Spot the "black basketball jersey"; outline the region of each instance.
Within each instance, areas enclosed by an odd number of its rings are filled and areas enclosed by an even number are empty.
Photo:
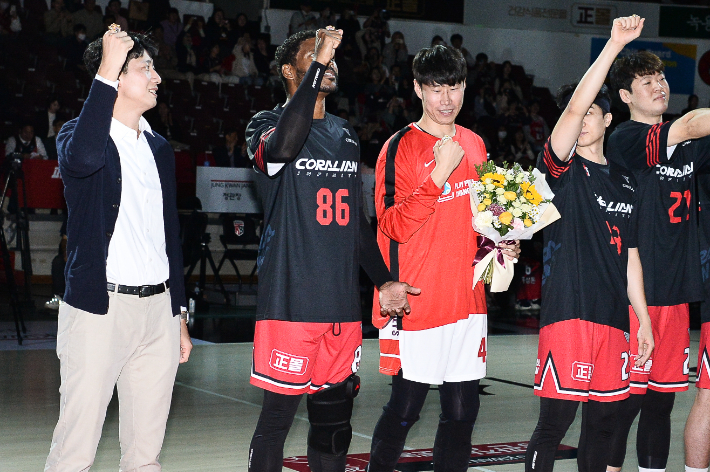
[[[699,169],[705,165],[710,157],[710,139],[689,140],[668,149],[667,140],[672,122],[651,125],[634,121],[628,121],[618,126],[608,140],[608,159],[624,166],[633,172],[638,185],[639,251],[643,267],[646,298],[648,306],[669,306],[703,300],[700,266],[698,259],[699,248],[696,210],[695,177]]]
[[[251,119],[246,131],[249,155],[255,164],[257,190],[264,209],[264,228],[259,249],[258,262],[259,283],[257,301],[257,320],[274,319],[301,322],[352,322],[361,320],[359,289],[359,227],[362,204],[358,138],[356,133],[347,121],[329,114],[323,119],[313,120],[309,135],[297,157],[288,164],[267,164],[262,153],[266,152],[266,144],[276,125],[283,108],[279,105],[273,110],[260,112]]]
[[[628,248],[637,247],[637,228],[635,204],[635,182],[632,174],[614,163],[603,165],[587,160],[575,153],[566,163],[562,161],[554,154],[549,139],[538,158],[537,168],[546,175],[546,179],[555,195],[553,202],[562,217],[544,229],[542,299],[540,326],[571,319],[580,319],[629,331],[627,279]]]
[[[701,278],[703,285],[703,291],[705,300],[701,303],[701,323],[710,322],[710,174],[699,174],[697,178],[697,190],[699,205],[699,243],[700,245],[699,258],[701,269]]]

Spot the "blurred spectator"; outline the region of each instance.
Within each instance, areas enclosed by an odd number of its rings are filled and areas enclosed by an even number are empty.
[[[44,21],[45,31],[49,42],[56,45],[60,43],[62,39],[71,35],[73,26],[73,19],[71,14],[65,7],[64,0],[53,0],[51,4],[51,9],[44,13]]]
[[[681,115],[684,115],[689,112],[698,108],[699,100],[698,96],[694,94],[690,94],[688,98],[687,104],[688,106],[684,109],[682,110]]]
[[[526,169],[530,166],[535,164],[535,155],[532,150],[529,142],[526,140],[525,135],[522,129],[517,129],[514,134],[514,138],[511,144],[511,152],[514,161],[518,163]]]
[[[74,25],[80,24],[84,25],[85,29],[86,38],[91,41],[103,34],[103,15],[96,8],[96,0],[84,0],[83,8],[73,13],[72,17]]]
[[[487,135],[484,133],[480,131],[478,122],[473,122],[471,129],[471,130],[481,138],[487,151],[490,157],[490,153],[491,145]]]
[[[211,45],[218,44],[220,48],[220,55],[224,57],[230,54],[234,44],[237,39],[231,30],[231,24],[224,16],[224,11],[220,8],[215,8],[213,15],[208,21],[205,27],[205,34]]]
[[[381,76],[383,82],[389,75],[389,71],[387,67],[383,64],[383,58],[380,53],[379,49],[373,46],[368,51],[364,61],[367,65],[370,72],[374,69],[379,69]],[[368,74],[368,77],[371,78],[371,75]]]
[[[188,34],[182,33],[179,38],[175,49],[177,58],[177,71],[184,74],[186,79],[190,82],[191,88],[193,83],[195,74],[198,70],[197,56],[192,45],[192,37]]]
[[[255,65],[259,75],[265,81],[269,75],[270,63],[273,58],[269,54],[266,37],[260,35],[257,39],[256,48],[253,53]]]
[[[35,136],[34,128],[32,124],[26,122],[21,124],[18,134],[7,139],[5,147],[5,156],[15,152],[21,153],[24,159],[33,159],[37,158],[44,159],[48,158],[46,150],[41,139]]]
[[[325,28],[328,26],[336,26],[337,21],[336,16],[331,10],[329,6],[326,5],[321,11],[316,25],[317,29]]]
[[[508,101],[508,110],[503,116],[499,116],[499,121],[503,123],[506,127],[508,129],[509,135],[513,136],[518,129],[522,129],[527,123],[528,119],[526,110],[520,103],[517,97],[511,92]]]
[[[58,160],[57,150],[56,145],[56,141],[57,135],[66,121],[62,117],[58,117],[54,119],[52,126],[52,136],[46,140],[45,147],[47,153],[48,159],[53,160]]]
[[[408,120],[405,118],[404,111],[404,100],[401,98],[396,96],[391,98],[387,105],[387,108],[382,116],[383,121],[386,123],[392,133],[396,132],[404,127],[408,124]]]
[[[508,135],[508,131],[504,125],[499,125],[494,143],[492,143],[490,151],[492,157],[495,161],[497,165],[501,166],[505,162],[512,162],[513,160],[511,152],[511,141]]]
[[[495,75],[494,68],[488,63],[488,56],[484,53],[480,53],[476,55],[475,64],[472,70],[469,71],[468,78],[468,82],[473,84],[475,90],[484,87],[489,87],[493,90]],[[495,90],[491,92],[495,95]]]
[[[310,0],[302,0],[300,3],[300,9],[292,14],[289,26],[289,35],[292,35],[298,32],[308,30],[315,30],[317,27],[317,19],[315,13],[311,12],[312,8]]]
[[[363,30],[369,31],[374,41],[378,42],[378,49],[381,50],[384,46],[386,38],[390,38],[390,34],[388,22],[390,17],[389,13],[385,10],[375,9],[371,16],[363,23]]]
[[[170,142],[176,142],[180,143],[183,139],[183,133],[179,123],[173,120],[173,116],[167,103],[161,101],[156,108],[157,110],[157,116],[151,119],[150,124],[153,130],[154,130]]]
[[[128,22],[126,18],[122,16],[120,12],[121,8],[121,0],[110,0],[107,6],[106,10],[106,14],[113,15],[116,24],[120,26],[122,31],[128,31]]]
[[[403,33],[398,31],[392,34],[391,41],[384,46],[382,53],[383,59],[383,63],[387,68],[391,68],[394,64],[406,65],[408,61],[408,50],[405,42]]]
[[[472,55],[471,55],[467,49],[462,47],[463,39],[462,34],[453,34],[450,39],[451,46],[460,51],[466,61],[468,67],[471,68],[475,66],[476,62]]]
[[[353,48],[357,48],[356,34],[361,28],[359,21],[352,10],[346,7],[342,12],[341,17],[336,22],[336,28],[343,30],[342,44],[339,49],[343,49],[347,44]]]
[[[231,61],[231,67],[227,70],[231,70],[231,74],[222,78],[224,82],[239,83],[245,85],[255,85],[259,86],[263,84],[263,80],[258,75],[258,71],[255,64],[250,42],[243,37],[238,40],[232,52],[232,55],[225,60],[228,65]]]
[[[183,31],[190,35],[192,39],[193,48],[198,52],[198,57],[205,53],[209,46],[207,36],[205,30],[205,20],[201,17],[191,16],[188,20]]]
[[[210,49],[209,55],[204,58],[200,70],[201,74],[197,77],[201,80],[210,81],[220,83],[222,80],[221,76],[222,68],[222,58],[220,55],[220,49],[218,44],[214,44]]]
[[[538,102],[533,102],[530,107],[530,113],[528,123],[525,129],[528,141],[530,142],[533,153],[537,155],[543,148],[546,141],[550,133],[549,128],[544,118],[539,114],[540,106]]]
[[[52,137],[55,133],[51,124],[55,121],[58,112],[61,108],[59,100],[56,97],[52,96],[47,99],[46,108],[38,113],[34,121],[34,129],[36,135],[43,139]]]
[[[512,69],[512,65],[510,61],[507,60],[503,62],[500,75],[496,78],[494,87],[497,93],[506,81],[509,83],[511,89],[512,89],[521,101],[523,98],[522,90],[516,80],[511,76]]]
[[[154,67],[162,79],[170,79],[187,80],[192,85],[194,78],[195,71],[190,68],[188,64],[190,53],[186,47],[181,46],[181,52],[183,55],[184,63],[180,63],[176,48],[169,45],[164,41],[164,31],[162,25],[156,25],[153,31],[153,38],[158,49],[158,54],[154,59]],[[191,39],[190,35],[184,35],[187,37]]]
[[[474,114],[476,118],[486,117],[484,116],[494,117],[496,114],[496,105],[491,87],[487,86],[480,87],[477,95],[474,100]]]
[[[431,43],[431,47],[438,45],[447,46],[447,45],[445,41],[442,36],[436,35],[432,38]]]
[[[74,35],[67,44],[66,51],[66,68],[70,70],[86,70],[83,60],[83,55],[88,45],[86,29],[84,25],[80,23],[74,25],[73,30]]]
[[[170,8],[166,19],[160,23],[164,30],[164,40],[168,45],[176,47],[178,38],[183,31],[183,25],[179,18],[179,11],[175,8]]]
[[[6,1],[0,2],[0,35],[11,36],[9,35],[17,36],[22,30],[22,26],[20,18],[20,8],[17,3],[13,3]]]
[[[103,16],[103,31],[104,31],[108,30],[111,25],[116,23],[115,22],[115,18],[112,13],[111,15],[110,13]]]
[[[243,13],[238,13],[236,17],[234,31],[234,35],[237,39],[242,37],[245,33],[250,33],[250,30],[248,26],[248,17]]]
[[[246,147],[243,145],[239,145],[238,133],[236,129],[229,128],[224,132],[225,145],[213,148],[213,155],[217,167],[226,167],[249,168],[253,166],[246,152]]]

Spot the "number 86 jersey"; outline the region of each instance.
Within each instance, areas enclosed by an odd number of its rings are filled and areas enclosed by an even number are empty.
[[[266,155],[268,141],[284,108],[278,106],[273,110],[260,112],[253,117],[246,130],[248,151],[257,173],[256,186],[264,211],[264,224],[257,263],[259,280],[257,302],[257,320],[272,319],[300,322],[352,322],[361,320],[359,289],[359,235],[362,207],[362,187],[359,165],[360,146],[356,133],[347,121],[329,114],[322,119],[314,119],[308,136],[298,155],[287,164],[272,164]]]
[[[634,121],[628,121],[619,125],[609,138],[607,154],[608,159],[631,170],[637,182],[638,214],[638,247],[643,269],[646,297],[648,306],[670,306],[703,300],[702,282],[698,257],[699,251],[697,214],[696,173],[706,169],[710,156],[710,138],[686,141],[671,147],[667,146],[668,135],[672,122],[668,122],[651,125]]]

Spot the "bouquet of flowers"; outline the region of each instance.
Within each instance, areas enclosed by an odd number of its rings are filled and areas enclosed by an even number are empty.
[[[517,163],[512,166],[497,167],[494,162],[490,161],[476,167],[480,180],[470,182],[470,195],[473,218],[473,228],[479,233],[478,242],[478,249],[474,262],[474,285],[480,280],[490,284],[492,293],[507,290],[514,273],[512,261],[506,261],[497,245],[502,242],[511,245],[513,240],[530,239],[534,233],[560,218],[560,214],[551,202],[554,196],[545,180],[545,176],[536,169],[526,171]]]

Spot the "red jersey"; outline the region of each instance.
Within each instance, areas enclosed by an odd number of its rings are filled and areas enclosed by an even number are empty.
[[[475,313],[486,313],[486,304],[483,286],[480,282],[473,288],[473,262],[477,249],[476,234],[473,229],[469,193],[469,182],[478,179],[474,165],[486,162],[486,151],[481,137],[465,128],[456,125],[456,135],[452,138],[462,146],[466,154],[441,190],[433,181],[430,175],[435,166],[433,147],[439,138],[427,133],[414,124],[410,124],[389,139],[379,154],[376,169],[375,202],[378,220],[378,245],[394,279],[404,281],[422,290],[421,295],[408,297],[412,312],[403,318],[402,326],[404,330],[424,330],[456,322]],[[381,318],[377,291],[373,305],[373,323],[378,327],[382,327],[388,318]]]

